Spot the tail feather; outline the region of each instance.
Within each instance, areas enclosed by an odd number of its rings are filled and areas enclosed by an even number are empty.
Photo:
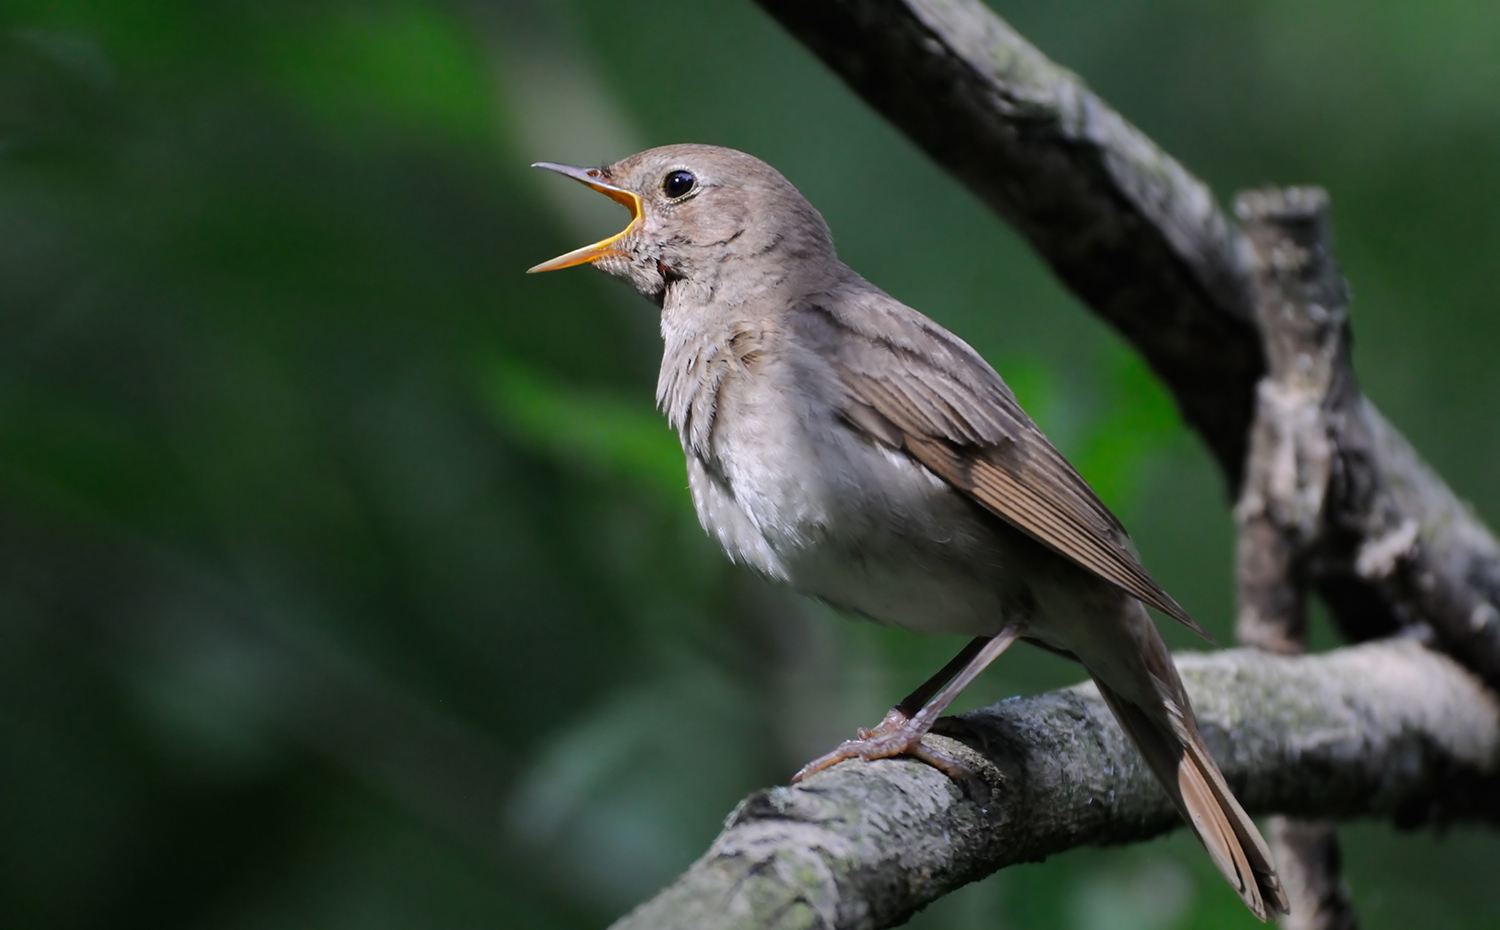
[[[1193,769],[1209,788],[1237,838],[1256,882],[1270,910],[1279,914],[1289,913],[1289,902],[1279,880],[1270,848],[1252,820],[1230,790],[1221,772],[1189,719],[1187,729],[1189,736],[1185,743],[1188,757],[1193,761]]]
[[[1270,850],[1251,819],[1235,799],[1195,727],[1184,695],[1180,707],[1166,701],[1167,721],[1133,704],[1096,678],[1097,685],[1115,716],[1206,849],[1215,864],[1257,919],[1266,920],[1269,911],[1286,914],[1289,906],[1275,870]]]

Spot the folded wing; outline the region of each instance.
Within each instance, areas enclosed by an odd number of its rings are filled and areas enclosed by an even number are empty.
[[[1149,575],[1136,558],[1122,525],[1023,411],[998,374],[966,344],[930,320],[861,280],[846,290],[813,300],[795,312],[791,322],[820,344],[848,392],[844,417],[874,440],[899,448],[1005,521],[1084,568],[1208,638],[1206,633]]]

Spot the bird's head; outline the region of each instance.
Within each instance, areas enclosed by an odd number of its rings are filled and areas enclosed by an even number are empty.
[[[661,304],[669,287],[683,281],[723,299],[727,293],[748,293],[832,264],[834,251],[828,228],[820,215],[780,173],[757,158],[735,150],[707,145],[683,144],[650,149],[604,167],[582,168],[548,163],[535,165],[566,175],[626,206],[631,212],[631,223],[617,235],[534,266],[529,272],[550,271],[585,263],[630,280],[640,292]]]

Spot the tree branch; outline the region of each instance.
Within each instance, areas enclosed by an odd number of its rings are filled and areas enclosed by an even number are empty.
[[[1307,645],[1306,609],[1308,564],[1326,524],[1324,504],[1332,478],[1334,437],[1327,418],[1349,376],[1348,287],[1333,258],[1326,192],[1309,187],[1241,193],[1235,207],[1252,246],[1257,318],[1269,369],[1260,383],[1244,481],[1234,512],[1238,529],[1236,637],[1242,643],[1284,655],[1304,653]],[[1285,930],[1358,930],[1357,916],[1339,872],[1341,853],[1334,825],[1326,820],[1296,820],[1279,815],[1270,818],[1267,832],[1291,909],[1280,921]]]
[[[1203,184],[1090,91],[1079,78],[1048,59],[977,0],[756,0],[873,107],[1016,228],[1068,286],[1131,341],[1171,389],[1185,417],[1201,434],[1236,487],[1244,461],[1254,388],[1264,369],[1239,234]]]
[[[1181,820],[1113,720],[1091,683],[1037,697],[1010,701],[951,719],[948,730],[965,744],[949,743],[984,779],[973,798],[932,767],[908,759],[842,764],[795,787],[758,791],[740,804],[709,851],[670,887],[614,925],[614,930],[727,930],[731,928],[879,928],[897,925],[941,895],[1008,865],[1037,860],[1082,845],[1141,841],[1177,827]],[[1332,817],[1389,816],[1406,825],[1461,817],[1500,822],[1500,704],[1464,668],[1412,640],[1357,646],[1320,656],[1280,657],[1249,650],[1182,656],[1179,662],[1207,741],[1246,809]]]
[[[1072,290],[1135,346],[1172,392],[1186,421],[1200,433],[1235,489],[1240,486],[1258,381],[1267,369],[1254,318],[1249,246],[1203,184],[1088,90],[1081,80],[1046,58],[977,0],[757,0],[893,124],[1015,226]],[[1447,650],[1500,686],[1500,544],[1360,393],[1350,372],[1337,406],[1335,464],[1325,507],[1340,531],[1323,535],[1309,577],[1347,635],[1357,641],[1389,633],[1404,623],[1429,622]]]
[[[1277,919],[1283,930],[1359,930],[1358,918],[1347,887],[1341,876],[1342,855],[1334,825],[1326,820],[1295,819],[1276,814],[1268,819],[1266,832],[1290,906],[1289,913]]]

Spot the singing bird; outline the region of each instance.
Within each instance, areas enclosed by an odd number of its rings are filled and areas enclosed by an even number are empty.
[[[686,144],[650,149],[599,169],[540,163],[628,207],[632,218],[622,233],[530,268],[535,273],[587,263],[629,282],[659,307],[664,349],[656,400],[681,439],[692,500],[702,525],[735,561],[852,614],[916,631],[973,636],[961,654],[888,713],[879,725],[802,768],[794,781],[845,760],[914,755],[957,777],[962,765],[921,741],[939,715],[966,685],[1018,638],[1031,641],[1081,662],[1137,749],[1221,871],[1257,918],[1287,907],[1267,845],[1228,787],[1199,734],[1189,699],[1146,605],[1202,633],[1198,625],[1142,568],[1120,523],[1025,413],[997,372],[956,335],[877,288],[839,260],[823,217],[779,172],[753,156],[722,147]]]

